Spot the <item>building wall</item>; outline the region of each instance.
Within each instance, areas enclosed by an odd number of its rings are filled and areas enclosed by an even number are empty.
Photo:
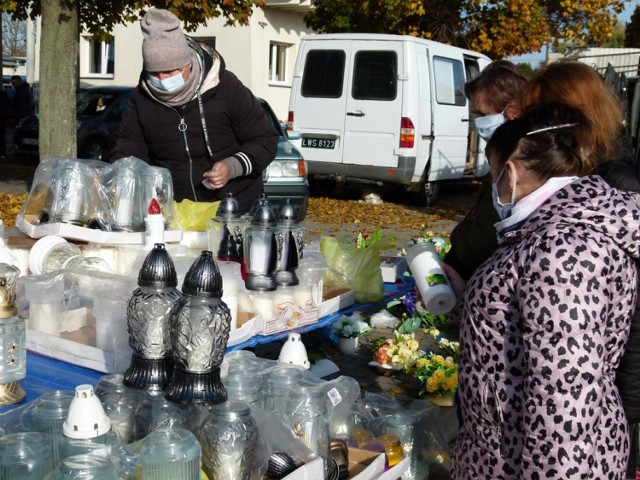
[[[207,25],[187,34],[198,37],[215,37],[215,44],[225,61],[227,68],[238,76],[241,81],[257,95],[267,100],[281,120],[286,120],[294,65],[301,37],[310,32],[303,23],[304,12],[296,12],[279,8],[261,7],[255,9],[248,26],[226,26],[224,20],[219,18],[211,20]],[[141,48],[142,38],[138,22],[126,25],[119,25],[114,28],[114,75],[91,75],[87,73],[88,55],[88,44],[80,39],[79,59],[80,85],[136,85],[142,68]],[[275,84],[269,82],[269,50],[270,42],[279,42],[290,46],[287,50],[287,60],[286,77],[284,82]],[[32,27],[30,38],[34,38],[36,43],[34,50],[35,63],[32,83],[39,79],[39,22]]]

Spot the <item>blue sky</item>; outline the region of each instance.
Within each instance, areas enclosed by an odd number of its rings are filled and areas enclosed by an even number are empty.
[[[531,53],[509,58],[508,59],[515,63],[522,63],[529,62],[534,68],[538,66],[540,62],[544,61],[545,57],[545,48],[541,52]],[[619,20],[625,23],[629,22],[630,18],[634,11],[636,7],[640,4],[640,0],[631,0],[626,3],[626,7],[624,11],[619,15]]]

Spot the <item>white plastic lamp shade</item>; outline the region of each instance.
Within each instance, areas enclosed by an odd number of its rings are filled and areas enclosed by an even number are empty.
[[[65,239],[61,237],[53,235],[49,235],[41,238],[34,243],[29,253],[28,262],[31,273],[37,275],[44,273],[42,269],[47,256],[56,245],[67,243]]]
[[[91,385],[84,384],[76,387],[75,391],[75,395],[70,405],[66,421],[63,424],[63,433],[66,437],[76,439],[85,439],[97,437],[111,431],[111,423],[105,412],[103,407],[99,399],[95,394]]]
[[[301,366],[308,370],[310,366],[306,349],[302,341],[299,333],[289,333],[287,341],[284,344],[281,349],[278,361],[285,363]]]

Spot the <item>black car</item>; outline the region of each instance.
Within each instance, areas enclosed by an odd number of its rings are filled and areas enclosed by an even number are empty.
[[[123,115],[126,109],[133,87],[107,86],[82,88],[78,90],[76,107],[77,117],[77,132],[78,158],[107,160],[111,149],[115,144]],[[20,121],[16,127],[14,138],[15,149],[20,154],[38,154],[38,116],[37,114]]]

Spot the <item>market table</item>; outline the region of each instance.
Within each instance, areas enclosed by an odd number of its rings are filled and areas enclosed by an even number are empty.
[[[27,377],[20,382],[27,395],[22,401],[16,404],[0,407],[0,415],[34,400],[47,391],[56,390],[74,390],[77,385],[88,384],[95,386],[97,382],[105,373],[72,364],[68,362],[27,351]],[[286,339],[289,332],[306,333],[318,329],[328,327],[342,315],[349,314],[355,311],[375,306],[367,304],[355,304],[320,318],[317,322],[294,329],[270,335],[257,335],[241,343],[227,348],[226,352],[250,348],[260,344],[267,344]],[[385,297],[378,305],[383,305],[391,299],[405,294],[413,288],[413,281],[404,283],[392,284],[385,284]]]

